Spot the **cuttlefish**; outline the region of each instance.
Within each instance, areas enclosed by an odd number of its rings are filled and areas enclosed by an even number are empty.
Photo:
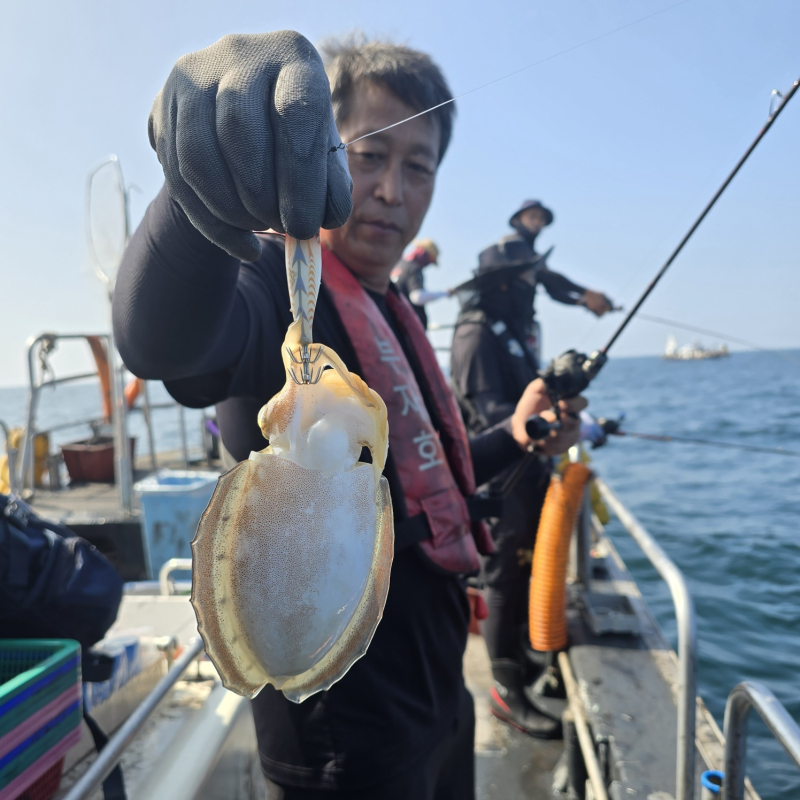
[[[297,703],[337,682],[366,651],[381,618],[388,590],[394,538],[389,486],[382,474],[388,447],[387,410],[380,396],[349,370],[333,350],[312,342],[311,332],[321,271],[320,239],[296,240],[286,235],[286,262],[293,319],[281,348],[286,376],[284,388],[259,411],[258,423],[269,445],[221,476],[192,543],[193,561],[192,601],[206,650],[227,689],[252,698],[268,683]],[[358,461],[364,446],[371,452],[372,464]]]

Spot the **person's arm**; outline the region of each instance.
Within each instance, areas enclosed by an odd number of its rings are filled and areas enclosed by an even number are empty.
[[[545,267],[537,273],[537,281],[542,284],[553,299],[564,304],[575,304],[584,306],[598,317],[613,309],[613,303],[602,293],[582,287],[559,273],[553,272]]]
[[[450,296],[450,291],[443,291],[427,290],[423,288],[418,289],[413,289],[409,294],[409,298],[411,303],[418,306],[427,304],[427,303]]]
[[[183,211],[164,188],[151,204],[127,248],[119,271],[113,299],[113,318],[115,339],[124,363],[137,376],[150,379],[171,380],[219,371],[235,364],[247,336],[248,314],[237,288],[240,262],[212,243],[192,225]]]
[[[555,415],[551,408],[552,403],[543,380],[537,379],[529,384],[509,418],[470,439],[470,447],[477,486],[482,485],[519,461],[523,453],[534,443],[544,455],[553,456],[564,452],[577,442],[580,436],[581,422],[579,414],[589,403],[581,395],[560,402],[561,430],[551,431],[547,439],[535,443],[530,440],[525,429],[525,423],[530,416],[540,415],[549,421],[555,421]]]
[[[576,284],[561,274],[553,271],[545,267],[537,271],[536,277],[538,282],[544,286],[550,297],[558,302],[566,304],[578,304],[581,297],[586,291],[585,287]]]
[[[259,260],[263,249],[255,232],[271,228],[304,240],[316,235],[320,228],[342,226],[352,209],[352,187],[345,154],[333,119],[329,84],[320,55],[304,37],[290,30],[272,33],[226,36],[211,46],[179,58],[155,100],[148,123],[148,136],[164,170],[166,187],[150,207],[125,256],[114,296],[114,327],[126,365],[138,376],[177,380],[232,367],[245,344],[250,323],[245,306],[248,298],[237,299],[239,263]]]
[[[513,436],[511,432],[511,419],[510,417],[485,431],[470,438],[469,443],[475,477],[476,486],[480,486],[488,482],[516,463],[523,457],[523,453]]]

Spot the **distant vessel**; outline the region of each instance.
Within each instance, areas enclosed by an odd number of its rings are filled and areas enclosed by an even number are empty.
[[[695,360],[714,359],[728,356],[730,352],[726,344],[722,344],[719,348],[706,349],[701,343],[696,342],[678,347],[676,338],[671,334],[667,340],[665,351],[662,357],[667,360]]]

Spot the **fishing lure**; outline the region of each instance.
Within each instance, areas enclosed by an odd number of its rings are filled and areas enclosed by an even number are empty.
[[[286,263],[293,320],[281,348],[286,376],[285,387],[260,410],[258,422],[269,445],[221,477],[192,542],[193,562],[192,602],[207,652],[228,689],[251,698],[270,683],[297,703],[337,682],[366,651],[382,614],[388,590],[394,542],[392,508],[388,485],[382,474],[388,447],[387,411],[382,399],[346,367],[334,350],[312,342],[311,334],[321,270],[320,239],[296,240],[286,235]],[[358,462],[363,446],[371,450],[372,464]]]

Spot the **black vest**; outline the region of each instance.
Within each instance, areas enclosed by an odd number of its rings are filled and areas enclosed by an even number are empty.
[[[491,334],[497,345],[496,354],[500,364],[504,383],[498,388],[508,402],[516,404],[519,400],[528,384],[538,377],[538,364],[536,352],[527,340],[516,335],[504,321],[491,319],[482,309],[472,309],[461,313],[456,322],[456,328],[463,324],[478,324],[484,326]],[[454,382],[454,388],[468,428],[473,434],[481,429],[480,417],[468,398],[464,397]]]

